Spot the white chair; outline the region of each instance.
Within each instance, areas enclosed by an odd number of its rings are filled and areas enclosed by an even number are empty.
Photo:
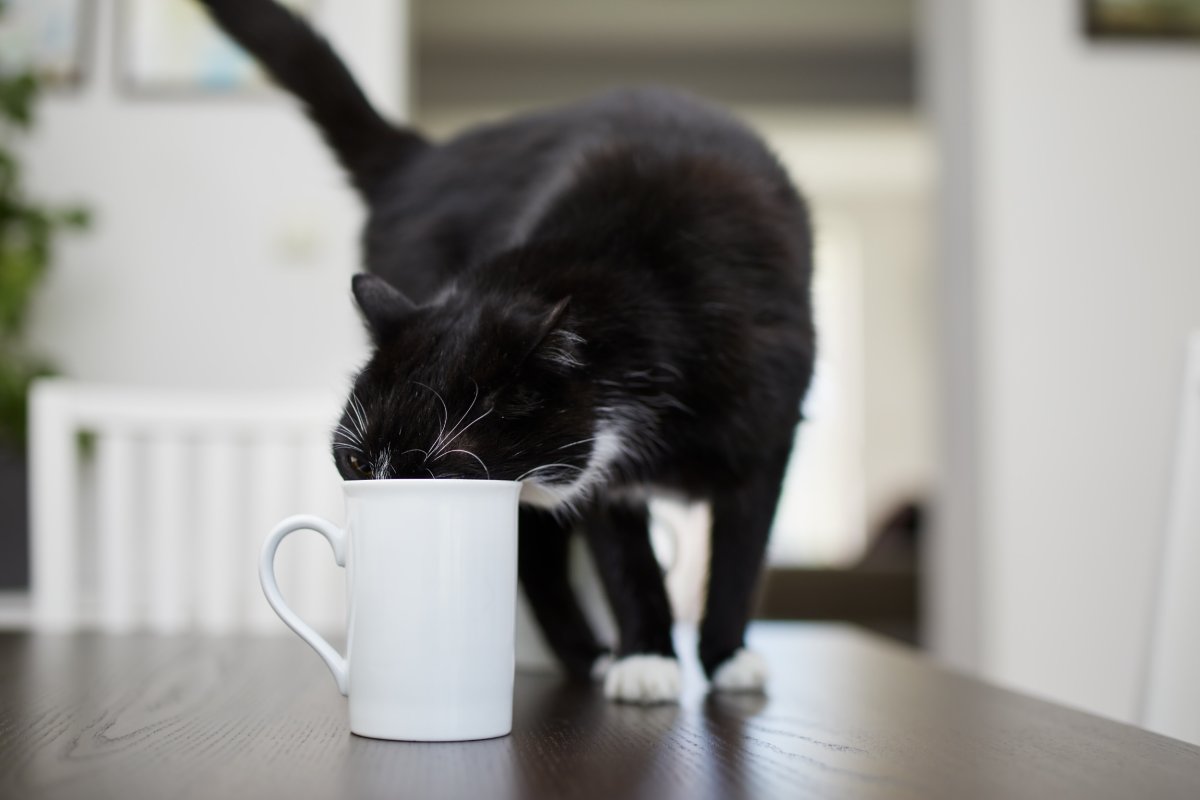
[[[1200,745],[1200,331],[1189,339],[1167,521],[1144,681],[1141,723],[1149,729]]]
[[[256,572],[257,549],[274,523],[291,513],[310,512],[341,521],[339,479],[328,455],[328,433],[339,412],[336,398],[288,394],[228,395],[99,386],[49,379],[35,385],[31,393],[31,615],[34,628],[178,631],[283,630],[258,591]],[[340,628],[345,608],[343,577],[317,535],[310,536],[280,553],[281,581],[295,607],[318,627]]]

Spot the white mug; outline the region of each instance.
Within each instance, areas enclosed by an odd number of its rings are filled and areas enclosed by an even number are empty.
[[[517,571],[517,510],[521,484],[509,481],[443,480],[365,480],[344,482],[346,531],[316,516],[293,516],[281,522],[266,539],[259,563],[260,580],[267,600],[282,620],[318,653],[330,669],[342,694],[348,696],[350,731],[365,737],[418,741],[459,741],[503,736],[511,732]],[[274,555],[284,536],[301,529],[315,530],[329,541],[338,564],[346,568],[348,599],[347,652],[344,658],[285,604],[274,575]]]

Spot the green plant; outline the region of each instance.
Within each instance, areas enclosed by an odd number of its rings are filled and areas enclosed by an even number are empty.
[[[31,74],[0,75],[0,443],[21,447],[25,441],[28,387],[34,378],[52,373],[51,364],[28,350],[23,337],[30,301],[52,258],[55,239],[62,230],[85,228],[89,223],[89,215],[82,207],[53,208],[42,205],[27,196],[22,186],[20,164],[14,146],[15,139],[30,130],[34,122],[33,112],[38,93],[38,83]]]

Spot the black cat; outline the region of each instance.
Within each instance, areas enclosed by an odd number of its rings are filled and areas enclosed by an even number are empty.
[[[566,580],[567,537],[577,527],[590,545],[619,629],[619,641],[605,680],[606,693],[617,700],[651,702],[676,698],[680,675],[671,640],[672,614],[648,536],[647,494],[662,491],[712,502],[710,583],[699,645],[701,664],[718,689],[759,689],[766,677],[760,659],[743,649],[743,637],[789,452],[815,358],[810,303],[811,233],[805,205],[777,161],[757,137],[731,117],[688,97],[663,90],[618,91],[575,105],[480,127],[437,146],[380,118],[334,52],[303,20],[269,0],[203,0],[220,24],[303,102],[370,209],[364,239],[368,273],[354,277],[353,292],[375,344],[370,361],[357,377],[332,447],[339,469],[346,479],[459,477],[523,480],[519,576],[548,641],[571,675],[588,676],[607,661]]]

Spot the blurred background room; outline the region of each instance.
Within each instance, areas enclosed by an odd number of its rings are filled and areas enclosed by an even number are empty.
[[[479,122],[622,85],[658,83],[687,89],[731,109],[764,135],[810,200],[817,238],[818,368],[775,528],[760,617],[852,621],[924,647],[949,665],[1098,713],[1200,739],[1200,690],[1174,676],[1199,662],[1200,599],[1189,586],[1200,567],[1200,417],[1200,361],[1184,391],[1189,332],[1200,330],[1200,12],[1196,0],[615,0],[601,4],[557,0],[308,0],[291,4],[315,19],[380,109],[441,139]],[[23,201],[67,221],[31,263],[28,233],[2,232],[1,312],[16,314],[0,349],[8,437],[0,447],[0,623],[9,627],[282,631],[255,585],[256,550],[275,519],[302,510],[340,519],[337,481],[324,444],[341,396],[367,347],[349,296],[363,212],[311,125],[206,20],[191,0],[2,0],[0,12],[4,109],[20,112],[29,90],[18,76],[31,68],[39,88],[29,126],[10,112],[3,128],[4,209]],[[663,503],[656,506],[656,539],[680,618],[697,616],[706,509]],[[281,555],[284,589],[302,615],[336,631],[344,608],[340,576],[316,534]],[[59,376],[34,387],[26,453],[21,399],[31,371]],[[1153,713],[1183,696],[1192,710],[1183,722]]]

